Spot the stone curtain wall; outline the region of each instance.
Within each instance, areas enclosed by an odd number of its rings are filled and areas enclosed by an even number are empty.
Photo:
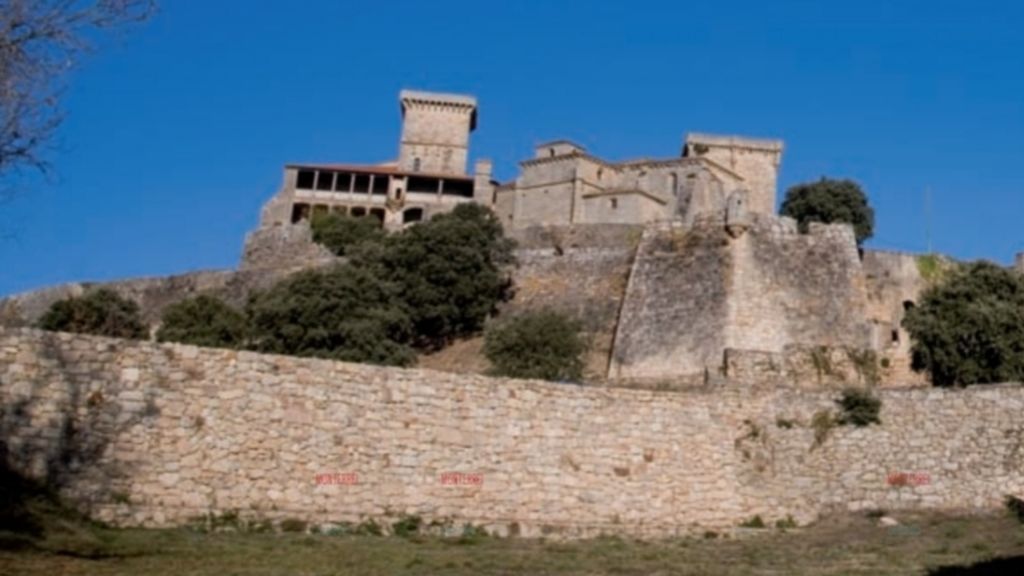
[[[780,353],[790,345],[866,348],[870,345],[863,276],[852,231],[848,226],[813,226],[809,234],[798,234],[794,220],[753,214],[748,228],[734,237],[727,232],[723,213],[703,217],[691,227],[672,224],[647,227],[637,252],[618,323],[609,377],[647,380],[668,379],[720,370],[725,349]]]
[[[319,523],[393,520],[405,514],[483,525],[501,534],[578,536],[608,533],[654,536],[727,529],[757,514],[770,522],[790,516],[803,523],[832,508],[998,508],[1006,494],[1024,489],[1023,388],[1011,386],[881,392],[883,425],[862,429],[839,427],[818,435],[810,424],[816,413],[835,408],[832,394],[782,389],[758,390],[730,385],[683,393],[589,387],[377,367],[249,353],[15,329],[0,331],[0,427],[10,465],[58,484],[63,495],[97,517],[123,525],[173,525],[204,514],[237,511],[244,517],[266,519],[294,518]]]
[[[621,310],[610,365],[609,378],[636,379],[674,378],[691,373],[703,372],[706,366],[721,365],[728,319],[728,289],[732,272],[730,242],[724,227],[717,222],[685,228],[680,224],[648,227],[644,233],[633,265]]]

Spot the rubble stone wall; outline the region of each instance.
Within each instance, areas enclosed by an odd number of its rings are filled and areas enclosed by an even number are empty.
[[[121,525],[175,526],[201,515],[234,512],[251,519],[300,519],[317,524],[393,520],[404,515],[480,525],[500,534],[584,536],[604,533],[655,536],[728,529],[759,514],[767,523],[790,517],[803,524],[832,509],[997,509],[1007,494],[1024,490],[1024,388],[1016,384],[957,389],[882,390],[881,425],[820,427],[822,412],[836,412],[835,393],[782,387],[762,389],[729,383],[683,392],[601,388],[391,368],[20,329],[0,330],[0,428],[9,465],[58,486],[62,494],[95,517]]]

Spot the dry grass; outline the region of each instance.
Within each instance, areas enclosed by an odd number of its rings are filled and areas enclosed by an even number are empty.
[[[935,567],[980,562],[992,558],[1024,555],[1024,527],[1008,515],[962,518],[918,514],[898,516],[902,525],[885,529],[864,516],[835,517],[812,526],[791,530],[748,530],[739,538],[677,539],[649,542],[604,538],[572,542],[517,539],[445,539],[434,537],[391,537],[284,534],[201,533],[184,530],[111,530],[68,522],[47,527],[45,538],[21,549],[0,551],[0,574],[43,575],[214,575],[434,575],[621,575],[720,574],[739,575],[924,574]]]

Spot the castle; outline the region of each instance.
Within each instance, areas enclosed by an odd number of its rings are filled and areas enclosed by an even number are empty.
[[[777,178],[783,147],[781,141],[695,134],[686,136],[679,157],[610,162],[589,154],[582,146],[563,140],[537,145],[534,157],[520,162],[518,177],[505,183],[494,180],[490,160],[478,160],[469,174],[469,140],[479,118],[475,97],[404,90],[399,97],[402,125],[397,159],[379,164],[288,164],[281,189],[263,206],[259,226],[247,236],[239,269],[110,282],[108,286],[139,303],[146,321],[155,328],[166,305],[191,295],[212,294],[240,307],[253,291],[264,289],[297,270],[331,264],[338,258],[313,240],[309,220],[329,212],[377,218],[385,229],[396,231],[470,201],[491,208],[518,244],[514,299],[503,306],[506,315],[543,307],[562,311],[581,320],[591,341],[585,376],[591,382],[684,386],[706,384],[720,377],[821,387],[859,382],[896,386],[925,384],[923,376],[911,370],[909,334],[902,328],[903,316],[929,282],[919,255],[858,248],[851,226],[812,224],[806,234],[798,231],[795,220],[775,214]],[[56,299],[82,293],[93,284],[73,283],[0,299],[0,325],[31,326]],[[474,371],[483,369],[462,357],[437,364],[438,368]],[[1024,271],[1024,254],[1016,265]]]
[[[398,229],[450,209],[458,203],[472,201],[492,208],[507,228],[601,224],[641,224],[678,219],[690,223],[700,214],[723,210],[728,202],[745,203],[749,211],[772,215],[776,201],[776,181],[783,145],[779,141],[691,134],[686,139],[679,157],[610,162],[589,154],[582,146],[563,139],[537,145],[534,158],[520,162],[521,174],[513,181],[501,184],[492,179],[492,161],[477,160],[472,176],[467,173],[469,138],[477,123],[477,103],[474,97],[404,90],[400,95],[402,129],[397,160],[375,165],[333,164],[326,165],[292,164],[285,167],[283,187],[264,208],[260,226],[267,227],[298,223],[320,213],[332,212],[378,218],[386,229]]]
[[[576,537],[606,534],[660,537],[731,529],[753,517],[804,524],[834,510],[998,510],[1008,494],[1024,491],[1024,433],[1019,422],[1024,388],[1013,384],[956,389],[932,389],[909,367],[910,341],[900,321],[930,281],[921,256],[858,248],[851,226],[813,224],[801,234],[793,220],[773,213],[781,142],[690,134],[678,158],[610,163],[569,142],[543,143],[513,182],[495,183],[487,160],[467,174],[468,142],[478,116],[473,97],[402,92],[403,126],[398,161],[376,165],[288,165],[282,189],[264,206],[260,227],[248,235],[240,268],[105,283],[137,303],[152,328],[166,306],[191,295],[210,294],[236,305],[296,271],[339,261],[311,238],[311,216],[331,211],[376,217],[393,231],[470,201],[492,207],[517,243],[516,292],[501,314],[546,307],[580,318],[592,343],[587,362],[587,386],[501,379],[445,371],[396,368],[28,329],[54,301],[89,290],[93,284],[73,283],[0,299],[0,429],[6,463],[30,477],[54,483],[64,497],[91,516],[123,526],[170,526],[231,515],[254,522],[300,520],[328,530],[415,515],[440,526],[470,523],[500,535]],[[879,386],[881,422],[865,428],[835,426],[835,386]],[[453,473],[478,479],[457,487],[443,480]],[[347,480],[325,485],[324,475]]]
[[[472,96],[402,91],[399,99],[403,122],[397,160],[371,166],[294,164],[286,166],[283,187],[263,208],[260,228],[249,237],[242,267],[250,269],[330,257],[313,249],[304,225],[313,216],[330,212],[377,217],[386,229],[397,230],[469,201],[492,208],[508,234],[520,240],[520,306],[542,305],[565,309],[586,320],[592,333],[600,334],[590,377],[621,381],[666,379],[704,381],[710,373],[737,372],[775,370],[778,377],[793,380],[811,354],[821,357],[821,349],[840,350],[833,365],[870,354],[886,364],[879,377],[872,366],[870,378],[919,384],[921,378],[909,370],[909,338],[900,326],[906,302],[914,300],[922,285],[913,256],[859,250],[849,226],[813,226],[809,234],[799,234],[794,220],[775,215],[777,176],[784,144],[778,140],[688,134],[678,157],[611,162],[589,154],[582,146],[562,139],[537,145],[534,157],[520,162],[519,176],[506,183],[493,180],[491,160],[477,160],[473,174],[467,173],[469,137],[477,124],[478,102]],[[585,236],[566,256],[552,260],[542,236]],[[576,278],[578,285],[560,285],[553,294],[536,295],[537,280],[560,275]],[[574,301],[599,304],[584,308]],[[609,290],[609,278],[619,283]]]

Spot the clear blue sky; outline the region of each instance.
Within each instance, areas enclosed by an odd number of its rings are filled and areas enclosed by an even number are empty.
[[[962,258],[986,257],[1007,263],[1024,245],[1024,15],[1020,2],[814,2],[765,1],[702,2],[422,1],[164,1],[161,13],[151,22],[109,42],[70,77],[59,147],[50,157],[58,174],[0,207],[0,229],[14,236],[0,241],[0,295],[71,280],[98,280],[235,266],[245,232],[256,224],[260,207],[280,183],[282,165],[289,162],[378,162],[395,156],[399,129],[397,92],[405,87],[476,94],[481,118],[471,144],[472,156],[493,158],[499,178],[508,179],[538,140],[569,137],[607,158],[676,155],[687,130],[785,139],[780,195],[790,184],[824,175],[855,178],[864,185],[877,212],[876,247],[921,251],[927,248],[923,191],[931,187],[934,249]]]

